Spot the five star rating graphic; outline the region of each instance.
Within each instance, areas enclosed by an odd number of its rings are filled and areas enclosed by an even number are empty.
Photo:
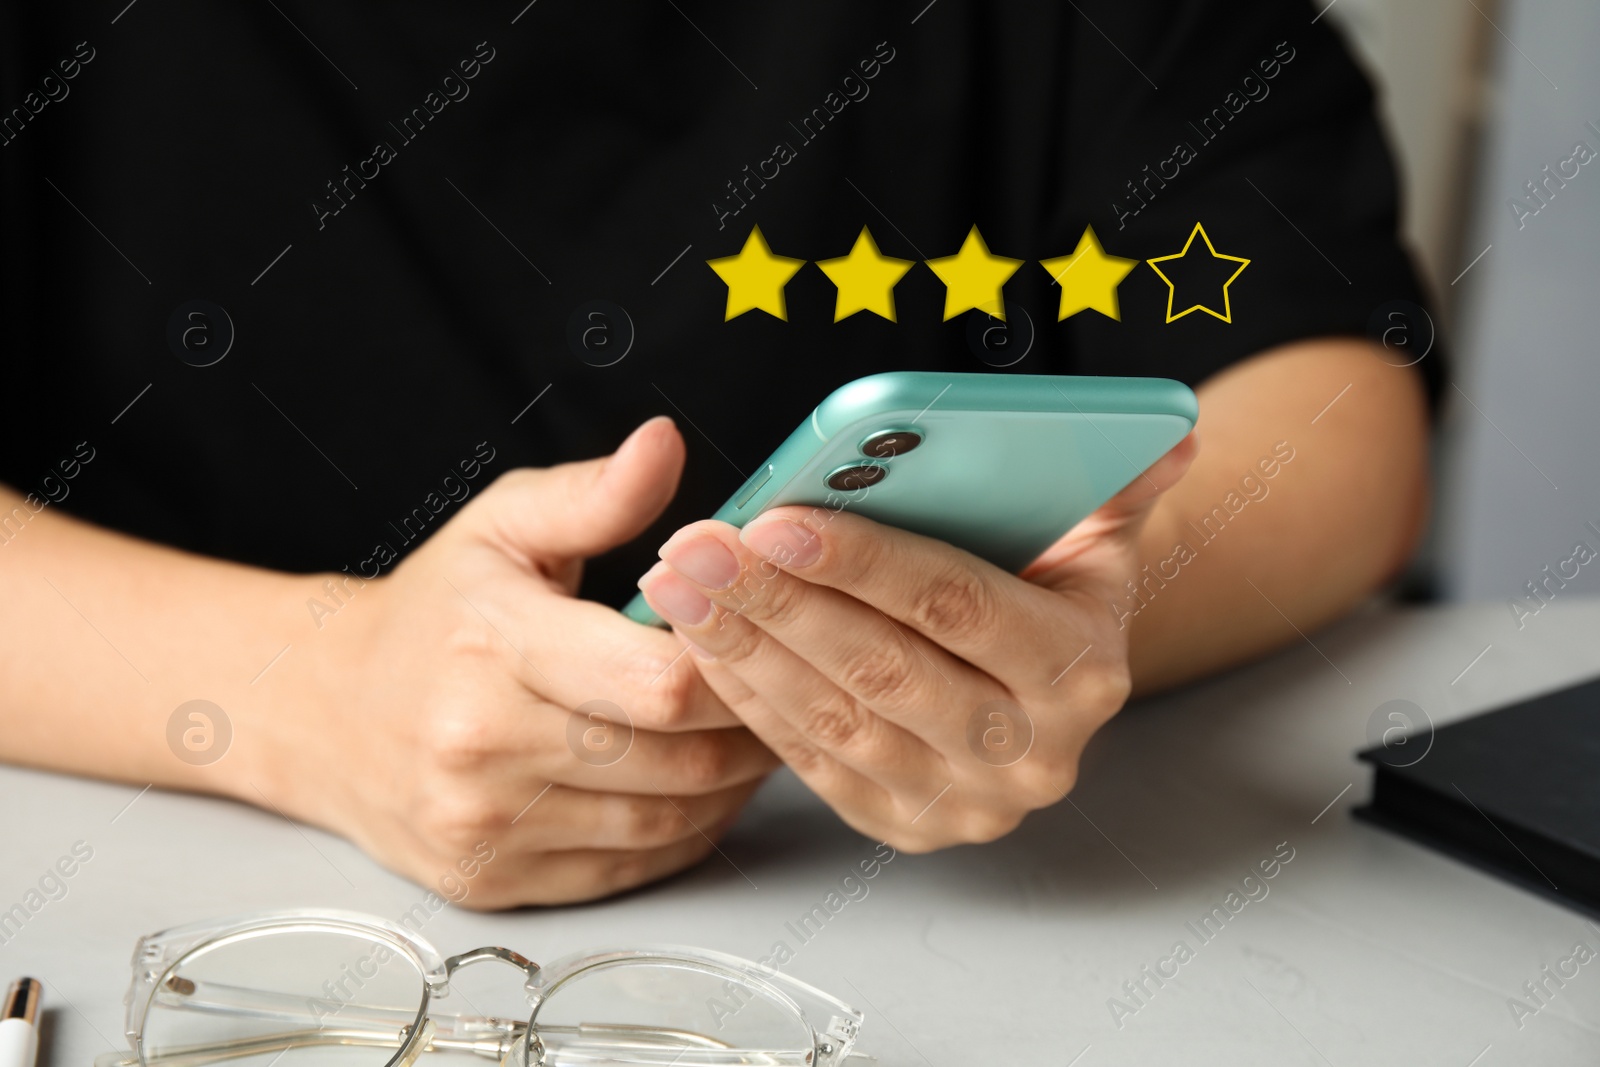
[[[1180,252],[1146,260],[1169,289],[1165,322],[1169,323],[1200,310],[1226,323],[1232,323],[1229,288],[1251,261],[1247,258],[1219,253],[1198,221]],[[1140,261],[1107,254],[1092,227],[1086,227],[1073,254],[1039,261],[1061,291],[1058,321],[1090,309],[1118,322],[1122,318],[1116,290]],[[835,323],[863,311],[893,322],[897,321],[893,290],[916,262],[888,257],[879,250],[868,228],[863,227],[848,255],[816,262],[836,288]],[[924,261],[945,286],[944,320],[975,310],[1005,320],[1003,286],[1027,261],[992,254],[975,225],[955,254]],[[728,287],[725,322],[756,309],[787,322],[784,288],[807,261],[774,254],[756,225],[737,254],[706,261]],[[1221,286],[1222,311],[1197,302],[1174,314],[1172,310],[1177,288],[1159,264],[1189,258],[1197,234],[1211,258],[1239,264]]]

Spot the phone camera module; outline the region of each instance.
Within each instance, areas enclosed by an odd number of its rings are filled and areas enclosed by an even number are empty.
[[[852,464],[836,469],[824,480],[830,488],[841,491],[855,491],[868,488],[882,481],[889,473],[886,467],[874,464]]]
[[[872,434],[861,443],[860,450],[866,456],[878,459],[888,459],[901,455],[918,447],[923,442],[923,435],[917,431],[906,429],[892,429],[879,431]]]

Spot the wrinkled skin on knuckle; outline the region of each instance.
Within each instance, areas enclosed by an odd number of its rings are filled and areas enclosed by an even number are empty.
[[[867,709],[858,705],[860,716],[859,724],[851,734],[837,743],[841,755],[854,765],[864,767],[886,767],[906,758],[906,737],[901,729]]]
[[[747,568],[741,572],[741,585],[749,589],[749,595],[740,597],[740,608],[747,617],[775,627],[786,627],[803,623],[805,598],[802,594],[804,590],[800,580],[786,577],[779,573],[770,578],[763,576],[771,567],[766,564],[757,564],[755,569]]]
[[[831,760],[820,748],[800,740],[781,739],[769,743],[776,753],[798,776],[809,781],[816,776],[826,773],[831,764]]]
[[[999,623],[992,597],[981,579],[976,575],[962,568],[953,568],[941,575],[940,580],[929,589],[914,607],[912,622],[918,630],[935,638],[945,635],[989,632]]]
[[[837,749],[849,746],[867,726],[867,712],[848,698],[828,697],[808,707],[803,722],[803,731],[807,739],[826,749]]]
[[[873,826],[883,805],[873,801],[863,802],[858,798],[847,802],[842,799],[858,778],[857,774],[828,752],[804,739],[791,742],[780,741],[772,746],[777,755],[819,796],[827,800],[841,818],[854,829],[869,836],[878,832]]]
[[[910,659],[912,653],[901,644],[892,645],[882,644],[861,650],[845,670],[842,681],[845,689],[868,705],[886,700],[900,693],[910,685],[917,669]]]
[[[755,655],[763,641],[768,639],[763,631],[748,620],[729,613],[721,619],[720,628],[724,635],[723,640],[729,643],[716,648],[717,659],[735,664],[747,662]]]

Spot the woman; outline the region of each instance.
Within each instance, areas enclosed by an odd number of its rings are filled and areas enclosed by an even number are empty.
[[[524,6],[358,14],[328,5],[132,7],[113,19],[9,5],[0,47],[20,77],[0,159],[8,397],[0,454],[1,754],[15,762],[234,797],[345,834],[386,865],[427,883],[493,842],[470,903],[485,907],[591,898],[653,880],[704,858],[766,774],[785,761],[853,827],[905,850],[992,839],[1071,789],[1083,743],[1127,699],[1258,656],[1341,614],[1397,574],[1425,522],[1428,412],[1438,357],[1413,366],[1366,335],[1420,295],[1396,231],[1395,185],[1367,86],[1327,24],[1304,5],[938,3],[930,4]],[[697,525],[828,391],[857,376],[889,369],[990,370],[1173,376],[1197,386],[1203,447],[1192,437],[1018,578],[955,550],[847,515],[820,531]],[[965,747],[971,715],[998,699],[1025,712],[1036,736],[1028,758],[999,772]],[[846,258],[867,229],[875,255],[921,266],[857,309],[825,270],[783,264]],[[677,632],[638,627],[614,611],[647,568],[646,591]],[[750,603],[730,604],[727,578],[776,557],[784,572]],[[765,290],[714,268],[750,254]],[[952,264],[990,279],[975,297]]]

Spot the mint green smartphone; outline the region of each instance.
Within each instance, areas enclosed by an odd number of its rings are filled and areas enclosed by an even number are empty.
[[[739,528],[764,511],[790,504],[852,511],[882,523],[942,540],[1017,573],[1065,533],[1142,473],[1190,432],[1198,416],[1196,397],[1186,385],[1169,379],[905,371],[876,374],[848,383],[829,395],[713,516]],[[628,617],[644,624],[662,625],[641,594],[623,610]]]

